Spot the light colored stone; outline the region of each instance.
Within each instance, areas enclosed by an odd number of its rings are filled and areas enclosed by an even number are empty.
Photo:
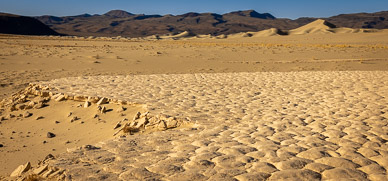
[[[81,101],[79,102],[84,101],[86,101],[88,99],[83,96],[74,96],[74,101]]]
[[[137,119],[137,123],[135,127],[136,128],[138,129],[145,126],[148,122],[148,118],[147,117],[144,117],[140,118],[138,121]]]
[[[120,113],[125,111],[126,109],[124,107],[120,106],[116,111],[116,112]]]
[[[11,174],[10,177],[16,177],[20,176],[24,173],[28,171],[31,167],[31,166],[30,162],[27,162],[26,164],[18,166]]]
[[[48,169],[48,165],[43,165],[45,166],[42,166],[38,168],[34,169],[33,173],[38,175],[42,173]]]
[[[100,112],[101,113],[103,113],[104,114],[107,110],[105,106],[102,106]]]
[[[158,129],[162,131],[167,129],[166,123],[165,123],[162,119],[158,125]]]
[[[169,129],[177,127],[178,121],[173,117],[171,117],[167,119],[166,122],[166,128]]]
[[[55,98],[55,101],[59,102],[65,100],[65,96],[63,95],[59,95],[59,96]]]
[[[42,176],[43,177],[47,178],[48,176],[54,172],[52,169],[47,169],[49,170],[45,170],[47,171],[43,173]]]
[[[91,104],[89,101],[85,101],[83,108],[84,106],[84,108],[88,108]]]
[[[23,118],[27,118],[33,115],[31,114],[33,113],[31,113],[27,111],[24,113],[23,114]]]
[[[137,112],[134,117],[133,120],[136,120],[140,118],[141,113],[139,112]]]
[[[97,105],[99,105],[106,104],[108,100],[108,99],[104,97],[100,99],[97,103]]]

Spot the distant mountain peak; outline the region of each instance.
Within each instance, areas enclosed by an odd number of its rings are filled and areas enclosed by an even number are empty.
[[[200,15],[199,13],[193,12],[188,12],[190,13],[186,13],[179,16],[188,17],[196,17]]]
[[[112,10],[108,12],[103,15],[108,16],[109,16],[117,18],[124,18],[129,17],[134,15],[134,14],[121,10]]]
[[[91,17],[92,15],[85,13],[83,14],[82,14],[74,16],[75,17]]]
[[[274,16],[268,13],[259,13],[254,10],[246,10],[242,11],[236,11],[228,13],[227,14],[243,16],[256,18],[265,19],[277,19]]]

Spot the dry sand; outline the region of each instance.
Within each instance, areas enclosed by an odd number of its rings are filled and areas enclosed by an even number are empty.
[[[8,100],[11,95],[33,82],[43,87],[48,86],[51,92],[67,94],[68,100],[55,101],[53,96],[43,97],[30,95],[27,102],[51,97],[42,108],[12,111],[8,108],[0,111],[2,119],[0,126],[0,173],[5,180],[16,167],[30,161],[33,167],[23,176],[42,170],[39,177],[109,180],[145,180],[149,179],[182,180],[303,180],[330,179],[387,180],[388,158],[387,138],[388,110],[388,46],[387,31],[368,33],[332,33],[322,33],[320,25],[315,26],[314,33],[284,36],[273,35],[274,30],[259,32],[253,37],[240,34],[229,37],[211,37],[156,40],[54,37],[14,36],[0,35],[0,86],[1,98]],[[147,112],[153,115],[164,114],[182,118],[189,117],[192,124],[164,131],[153,131],[131,135],[120,132],[117,136],[112,135],[118,130],[112,128],[123,118],[131,120],[137,112]],[[99,113],[95,103],[84,109],[84,100],[75,101],[73,96],[107,97],[111,101],[105,105],[109,112]],[[137,103],[122,106],[117,100]],[[47,138],[48,131],[54,133],[55,137]],[[24,118],[26,110],[33,114]],[[49,154],[55,155],[55,159],[45,157]],[[186,37],[185,33],[172,38]],[[74,116],[81,118],[72,122]],[[12,119],[9,114],[16,115]]]

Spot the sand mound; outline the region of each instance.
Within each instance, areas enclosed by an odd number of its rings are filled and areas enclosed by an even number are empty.
[[[292,35],[293,34],[301,35],[304,34],[320,34],[339,33],[361,33],[376,32],[379,30],[367,29],[369,30],[362,29],[344,28],[346,27],[337,28],[336,25],[321,19],[318,19],[318,20],[293,30],[288,31],[288,34]]]
[[[336,28],[336,26],[324,20],[320,19],[317,20],[313,22],[295,29],[289,31],[290,34],[300,34],[317,33],[331,33],[333,28]]]
[[[309,24],[308,24],[292,30],[286,31],[288,30],[282,30],[275,28],[269,28],[271,29],[264,30],[257,32],[245,32],[228,35],[227,38],[234,38],[255,37],[266,37],[283,35],[294,35],[315,34],[322,34],[343,33],[360,33],[377,32],[381,30],[369,29],[362,29],[342,28],[338,28],[333,24],[325,20],[319,19]]]
[[[239,33],[227,35],[227,38],[238,38],[251,37],[254,35],[252,34],[256,32],[242,32],[240,33]]]
[[[163,39],[177,39],[184,38],[188,37],[192,35],[190,32],[186,31],[183,32],[178,34],[173,35],[175,34],[173,34],[161,36],[158,38]]]
[[[270,28],[272,29],[269,29],[261,31],[258,32],[253,34],[253,37],[265,37],[274,36],[283,35],[287,35],[288,33],[279,29],[275,28]]]

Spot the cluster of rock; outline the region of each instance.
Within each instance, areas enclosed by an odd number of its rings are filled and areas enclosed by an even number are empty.
[[[71,100],[83,102],[88,102],[88,107],[92,102],[98,105],[106,103],[114,103],[124,105],[133,105],[137,104],[121,100],[115,99],[111,99],[102,97],[84,96],[76,95],[72,95],[60,93],[54,89],[49,87],[36,84],[29,84],[29,86],[23,90],[20,91],[13,94],[9,99],[5,99],[0,102],[0,110],[8,109],[10,111],[22,110],[26,110],[35,108],[38,109],[44,107],[46,102],[47,102],[51,99],[59,102],[60,101]]]
[[[35,86],[31,85],[30,86],[11,95],[11,97],[7,99],[2,100],[0,103],[0,109],[4,111],[4,110],[8,109],[10,112],[19,110],[38,109],[44,107],[46,102],[47,103],[50,99],[50,93],[42,90],[48,90],[48,87],[43,88],[43,87],[39,88],[39,86]]]
[[[39,162],[39,163],[36,167],[32,167],[30,161],[25,164],[19,166],[11,173],[10,177],[14,178],[17,177],[21,180],[40,180],[51,179],[64,180],[66,176],[65,170],[64,169],[60,169],[56,167],[49,166],[48,163],[51,160],[56,158],[52,155],[50,154],[46,156],[44,160]]]
[[[28,87],[14,94],[10,98],[0,101],[0,115],[1,121],[9,119],[13,117],[21,117],[26,118],[32,116],[32,113],[28,112],[29,109],[39,109],[45,107],[51,101],[58,101],[56,102],[71,100],[81,102],[78,107],[82,107],[87,108],[93,105],[93,104],[97,106],[97,111],[102,114],[107,113],[107,108],[103,105],[113,103],[113,104],[130,105],[137,105],[134,103],[101,97],[99,97],[70,95],[58,92],[47,86],[38,85],[34,84],[30,84]],[[137,112],[132,120],[129,120],[125,118],[117,123],[113,129],[117,130],[113,136],[120,134],[129,134],[159,131],[185,126],[189,126],[194,123],[188,118],[179,118],[162,114],[152,115],[148,112]],[[38,166],[31,166],[30,161],[17,167],[10,175],[11,178],[17,178],[21,180],[36,180],[53,179],[64,180],[66,176],[66,170],[53,167],[48,164],[48,161],[55,158],[49,155],[46,159],[38,164]],[[68,151],[97,149],[97,147],[87,145],[82,147],[76,147],[72,149],[68,149]],[[81,119],[71,113],[70,111],[67,117],[71,118],[71,122]],[[123,112],[127,109],[122,106],[117,110],[117,114]],[[10,114],[14,111],[26,111],[22,114],[18,115]],[[49,132],[47,134],[47,138],[53,138],[57,136],[53,133]],[[8,116],[3,116],[1,115],[6,112],[10,112]],[[41,119],[44,117],[40,116],[35,119]],[[96,114],[94,118],[99,118],[98,114]]]
[[[114,136],[121,132],[131,134],[137,132],[159,131],[163,131],[169,129],[175,128],[187,125],[192,124],[192,122],[189,118],[185,118],[183,119],[175,117],[162,114],[159,114],[155,116],[150,115],[149,112],[142,113],[138,112],[137,112],[132,121],[128,121],[127,119],[123,119],[123,120],[118,122],[114,128],[115,129],[120,128],[114,135]]]

